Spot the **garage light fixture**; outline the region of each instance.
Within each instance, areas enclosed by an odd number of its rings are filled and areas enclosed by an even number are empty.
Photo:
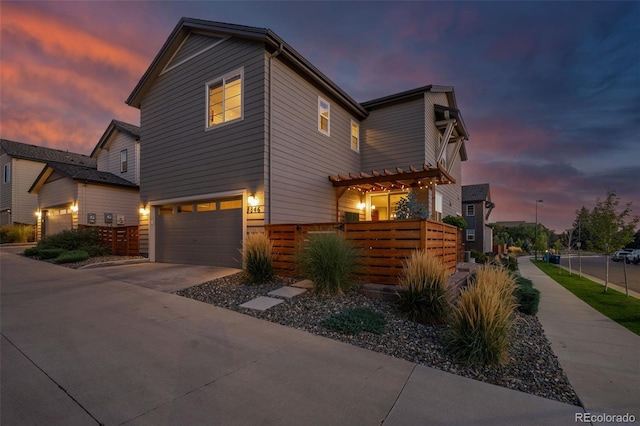
[[[148,210],[150,209],[146,208],[144,206],[140,208],[139,213],[142,215],[148,215],[150,211]]]
[[[73,204],[70,208],[73,213],[77,213],[78,212],[78,208],[77,204]]]
[[[255,196],[255,194],[251,194],[248,198],[248,204],[253,207],[258,206],[260,201],[258,197]]]
[[[42,214],[43,213],[39,210],[38,209],[35,213],[35,216],[39,218],[41,218]]]

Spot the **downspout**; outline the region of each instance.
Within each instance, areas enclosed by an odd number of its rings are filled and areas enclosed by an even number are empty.
[[[272,97],[273,93],[272,88],[272,68],[273,59],[279,55],[283,50],[283,45],[281,42],[277,50],[269,56],[269,102],[268,100],[269,115],[268,126],[269,124],[268,141],[268,154],[269,158],[268,163],[268,198],[265,193],[268,214],[266,224],[272,224],[272,168],[273,164],[272,155]]]

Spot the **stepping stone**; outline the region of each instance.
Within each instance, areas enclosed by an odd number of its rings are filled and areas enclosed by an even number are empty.
[[[314,285],[312,281],[307,279],[292,284],[293,287],[308,289],[313,289],[314,287]]]
[[[281,299],[277,299],[269,297],[261,296],[240,305],[240,307],[244,308],[257,310],[264,311],[284,301]]]
[[[286,286],[270,292],[267,295],[272,296],[287,298],[287,299],[301,294],[307,291],[306,289],[302,288],[298,288]]]

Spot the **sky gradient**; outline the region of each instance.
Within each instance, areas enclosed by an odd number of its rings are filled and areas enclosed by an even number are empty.
[[[359,102],[430,84],[454,86],[458,103],[471,137],[467,143],[468,161],[463,164],[462,184],[489,183],[495,205],[490,221],[535,220],[535,199],[545,200],[538,207],[538,221],[560,233],[571,226],[577,208],[590,207],[610,189],[615,189],[623,201],[633,201],[635,215],[640,212],[640,2],[276,2],[1,2],[0,7],[0,138],[89,154],[112,118],[139,125],[139,111],[124,103],[181,16],[270,28]]]

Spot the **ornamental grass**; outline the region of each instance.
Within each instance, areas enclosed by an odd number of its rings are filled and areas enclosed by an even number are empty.
[[[447,333],[447,348],[461,361],[467,363],[492,364],[500,364],[505,362],[510,341],[510,336],[514,321],[514,315],[517,305],[514,293],[516,286],[514,277],[504,268],[491,265],[486,265],[476,273],[475,281],[462,291],[459,299],[453,310]]]
[[[252,233],[247,235],[243,244],[243,262],[245,266],[246,282],[253,284],[262,284],[271,281],[274,275],[274,271],[272,261],[272,254],[273,246],[271,241],[265,234],[259,233]]]
[[[438,259],[422,250],[417,250],[403,262],[403,272],[400,278],[400,284],[403,290],[399,293],[398,306],[401,312],[412,321],[427,324],[442,324],[450,313],[450,306],[448,302],[448,294],[447,290],[448,280],[446,269]]]

